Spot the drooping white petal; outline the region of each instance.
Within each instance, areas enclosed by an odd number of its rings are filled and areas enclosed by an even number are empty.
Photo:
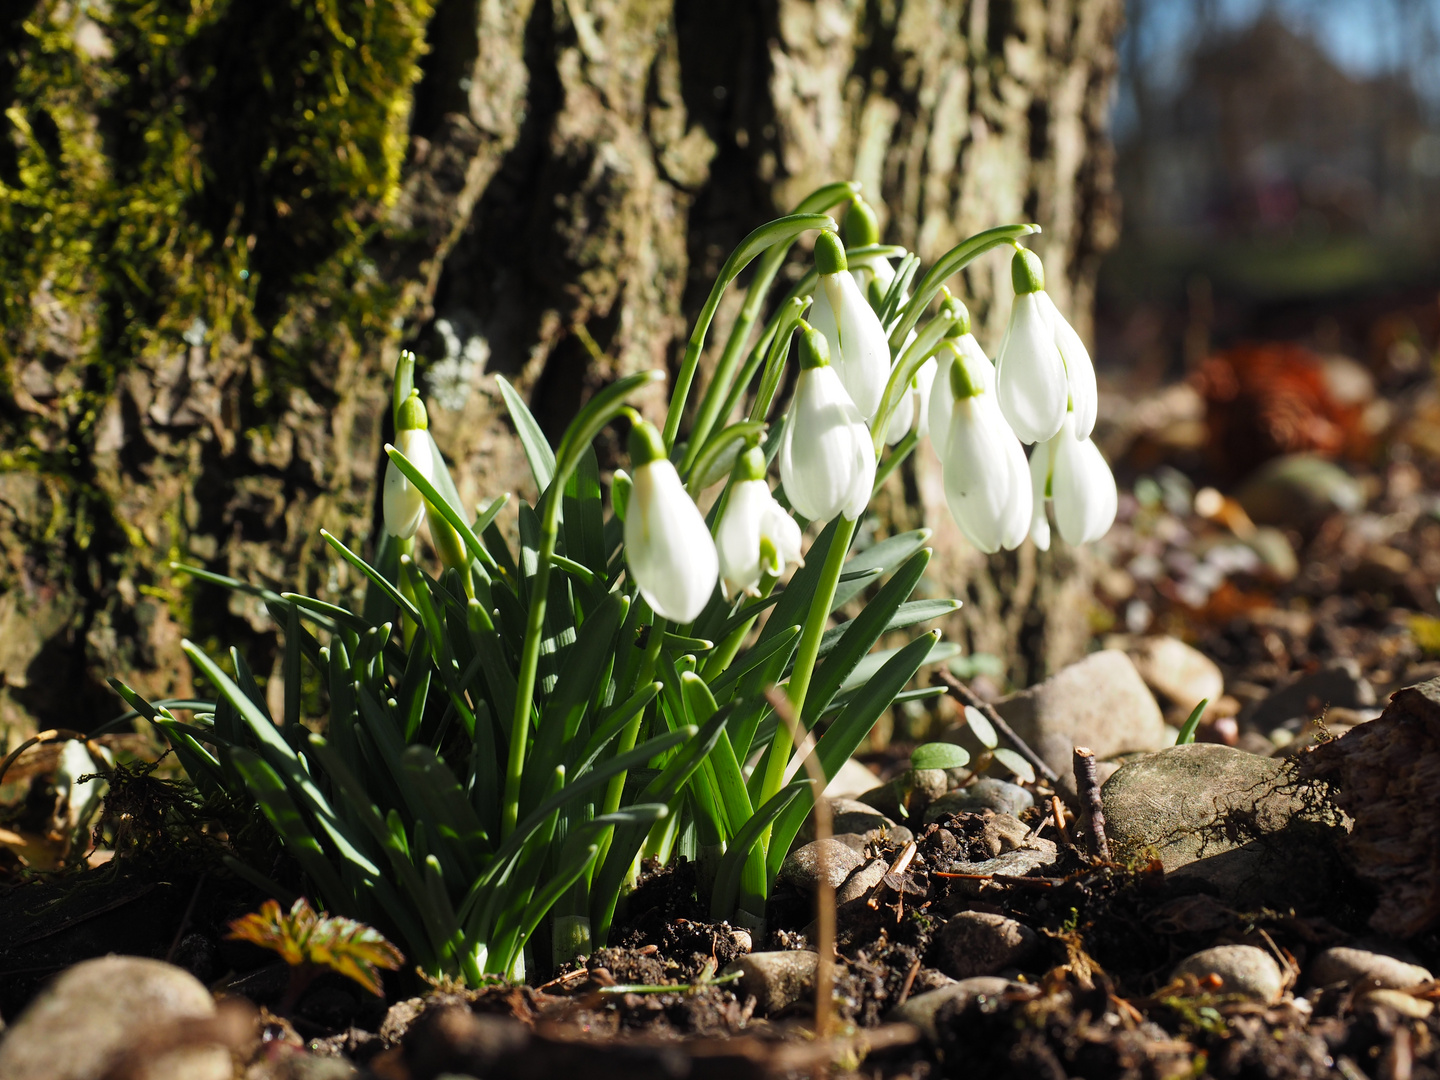
[[[936,369],[927,410],[928,430],[932,447],[938,459],[943,462],[945,458],[954,399],[950,379],[950,365],[956,361],[949,349],[942,349],[935,358]]]
[[[1093,364],[1087,349],[1077,333],[1055,306],[1048,294],[1042,291],[1038,296],[1052,327],[1055,343],[1060,352],[1065,367],[1076,439],[1088,439],[1093,431],[1098,409],[1098,392]]]
[[[738,482],[733,486],[715,538],[721,569],[722,587],[727,600],[743,592],[754,592],[763,574],[768,571],[780,577],[787,565],[800,563],[801,532],[797,524],[773,497],[765,480],[758,479]],[[762,540],[768,540],[775,556],[775,565],[767,565],[762,553]]]
[[[760,532],[761,537],[769,540],[774,547],[778,562],[771,570],[777,577],[783,574],[788,565],[801,566],[803,562],[801,550],[802,534],[798,524],[771,495],[762,513]]]
[[[1010,473],[1010,494],[1002,520],[1001,545],[1005,550],[1013,550],[1021,545],[1031,529],[1033,511],[1033,497],[1029,468],[1023,447],[1005,422],[992,398],[987,395],[983,399],[993,411],[995,426],[1004,428],[1005,436],[1001,441],[1005,451],[1005,460]]]
[[[702,515],[687,494],[673,465],[662,458],[636,467],[624,525],[624,537],[627,563],[642,596],[657,615],[679,624],[690,623],[701,613],[713,592],[719,572],[718,553]]]
[[[828,521],[843,511],[849,516],[859,516],[868,500],[875,473],[875,458],[869,431],[832,365],[799,372],[794,399],[784,428],[779,455],[781,480],[788,500],[798,513],[813,521]],[[857,491],[865,494],[856,511]]]
[[[389,533],[401,539],[413,538],[425,514],[425,501],[419,490],[401,472],[394,462],[390,461],[387,465],[383,496],[383,506],[386,529]],[[432,479],[434,472],[433,443],[427,431],[422,429],[404,429],[397,432],[394,445],[427,479]]]
[[[1069,393],[1064,363],[1054,340],[1054,334],[1037,292],[1016,294],[1006,335],[997,359],[996,382],[1001,409],[1015,434],[1025,443],[1041,442],[1053,436],[1059,429],[1065,417]]]
[[[1062,537],[1073,546],[1088,543],[1101,538],[1114,522],[1118,504],[1118,493],[1112,472],[1097,447],[1088,439],[1078,439],[1073,436],[1073,420],[1068,416],[1055,448],[1051,486],[1057,526]]]
[[[878,408],[890,371],[890,356],[887,336],[876,314],[864,297],[854,279],[847,273],[821,275],[808,321],[825,336],[830,347],[830,361],[847,392],[865,420],[870,420]]]
[[[1035,445],[1029,460],[1033,505],[1030,535],[1039,550],[1048,552],[1051,540],[1051,533],[1046,511],[1047,492],[1053,458],[1054,440]]]
[[[1010,503],[1013,475],[1006,453],[1005,438],[1014,441],[1014,435],[997,427],[991,418],[998,418],[977,395],[956,401],[953,407],[942,470],[946,500],[953,517],[963,533],[979,550],[988,554],[999,550],[1006,536],[1006,510]]]

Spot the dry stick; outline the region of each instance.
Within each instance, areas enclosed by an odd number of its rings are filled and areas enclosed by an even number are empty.
[[[1059,797],[1052,795],[1050,799],[1051,807],[1051,817],[1054,821],[1058,833],[1063,843],[1067,847],[1071,846],[1072,842],[1065,824],[1065,808]]]
[[[1058,782],[1059,776],[1004,720],[993,706],[977,695],[966,685],[946,670],[940,669],[934,673],[934,684],[944,684],[949,694],[964,705],[976,708],[992,725],[1039,773],[1052,783]]]
[[[1082,812],[1082,818],[1092,854],[1106,862],[1112,861],[1105,832],[1105,818],[1099,783],[1096,774],[1096,762],[1093,752],[1085,747],[1075,746],[1073,757],[1074,776]]]
[[[829,860],[826,841],[833,838],[831,807],[823,794],[827,783],[823,769],[813,749],[814,740],[807,746],[805,730],[784,693],[772,686],[766,690],[766,697],[780,719],[788,727],[794,746],[804,753],[803,766],[812,781],[816,840],[818,954],[816,980],[815,1030],[817,1038],[828,1038],[833,990],[833,957],[835,948],[836,926],[835,892],[829,877]]]

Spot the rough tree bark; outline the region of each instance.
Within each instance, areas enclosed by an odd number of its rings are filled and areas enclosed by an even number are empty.
[[[106,14],[58,0],[33,0],[0,17],[0,96],[9,124],[0,145],[0,470],[0,724],[86,726],[113,710],[102,677],[124,671],[151,692],[186,689],[180,634],[214,645],[241,637],[262,651],[269,628],[261,605],[170,572],[173,557],[257,583],[342,595],[356,586],[315,549],[321,525],[363,546],[374,518],[389,369],[407,341],[419,350],[434,428],[467,499],[526,488],[529,480],[496,396],[495,373],[515,381],[552,437],[593,389],[622,373],[672,363],[710,277],[743,233],[829,179],[857,178],[888,207],[884,236],[931,260],[967,234],[1004,221],[1036,220],[1051,293],[1085,332],[1095,271],[1116,222],[1104,118],[1122,0],[437,0],[314,0],[269,4],[114,1]],[[888,509],[895,522],[936,528],[936,588],[968,598],[961,630],[971,648],[1008,657],[1019,680],[1073,657],[1088,637],[1085,570],[1070,553],[986,559],[964,545],[944,508],[937,470],[920,454],[914,472],[893,481]],[[991,256],[958,283],[987,346],[996,347],[1008,307],[1007,260]],[[733,304],[711,334],[722,342]]]

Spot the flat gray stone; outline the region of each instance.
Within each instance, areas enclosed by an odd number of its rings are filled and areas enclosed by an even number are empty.
[[[1173,882],[1200,881],[1229,902],[1238,906],[1312,904],[1331,898],[1335,839],[1343,834],[1340,817],[1319,786],[1300,779],[1290,763],[1219,745],[1197,743],[1167,749],[1123,765],[1102,787],[1109,841],[1117,860],[1136,862],[1156,855]]]
[[[993,810],[996,814],[1006,814],[1017,818],[1035,805],[1033,797],[1024,787],[991,777],[983,777],[967,787],[961,788],[940,797],[928,806],[923,819],[926,823],[940,820],[948,814],[987,809]]]
[[[951,982],[946,985],[911,997],[890,1011],[886,1019],[891,1022],[903,1022],[913,1024],[932,1042],[937,1042],[936,1016],[942,1007],[954,1002],[956,1011],[962,1011],[973,1005],[1005,995],[1021,998],[1032,998],[1038,995],[1038,988],[993,976],[978,976]]]
[[[1337,464],[1311,454],[1293,454],[1274,459],[1264,464],[1241,485],[1234,496],[1255,523],[1307,530],[1335,512],[1351,513],[1363,507],[1365,500],[1360,484]]]
[[[995,858],[978,862],[953,862],[949,868],[950,872],[977,875],[982,877],[951,880],[952,894],[969,898],[979,897],[988,889],[994,890],[995,886],[983,876],[1024,877],[1052,866],[1058,861],[1058,850],[1054,842],[1036,837],[1028,846],[1005,853]]]
[[[1320,987],[1343,983],[1349,985],[1361,984],[1390,989],[1404,990],[1433,980],[1433,975],[1428,969],[1384,954],[1354,947],[1332,947],[1321,952],[1311,960],[1307,973],[1311,981]]]
[[[829,798],[828,802],[832,817],[832,833],[837,837],[844,835],[858,836],[863,843],[884,839],[896,826],[893,820],[866,803],[852,798]],[[814,840],[814,822],[813,813],[806,818],[798,834],[799,839],[803,842]]]
[[[850,874],[836,892],[835,899],[837,905],[860,899],[881,882],[888,871],[889,864],[886,860],[877,858],[869,861]]]
[[[987,912],[963,911],[952,916],[937,935],[936,948],[940,970],[957,979],[994,974],[1007,968],[1020,966],[1036,953],[1040,945],[1039,934],[1013,919]]]
[[[1242,722],[1266,734],[1288,721],[1296,719],[1312,720],[1322,715],[1328,707],[1351,709],[1367,709],[1376,705],[1377,699],[1374,689],[1361,673],[1358,663],[1351,657],[1335,659],[1319,671],[1303,675],[1273,692],[1240,718]]]
[[[216,1006],[207,988],[186,970],[148,958],[109,956],[83,962],[66,970],[23,1011],[0,1042],[0,1076],[8,1080],[98,1080],[141,1039],[173,1021],[215,1016]],[[218,1047],[177,1050],[146,1062],[143,1080],[230,1080],[232,1069],[229,1051]]]
[[[1171,976],[1175,978],[1188,974],[1202,980],[1210,976],[1217,976],[1222,982],[1217,992],[1228,995],[1238,995],[1268,1004],[1278,1002],[1283,993],[1284,981],[1279,964],[1268,952],[1251,945],[1225,945],[1207,949],[1189,956],[1177,965]]]
[[[726,967],[722,974],[738,971],[741,975],[735,984],[741,996],[752,995],[756,998],[756,1012],[762,1015],[774,1014],[814,992],[819,954],[809,951],[754,952],[738,959]]]
[[[996,702],[997,710],[1016,732],[1055,770],[1066,790],[1073,791],[1073,748],[1086,745],[1100,760],[1126,753],[1158,750],[1164,745],[1165,725],[1161,709],[1128,656],[1114,649],[1093,653],[1042,683]]]
[[[838,840],[829,839],[821,841],[813,841],[789,852],[776,877],[777,884],[787,885],[803,892],[814,890],[821,880],[821,863],[823,855],[825,875],[832,888],[838,888],[852,872],[861,866],[865,859],[855,849]]]

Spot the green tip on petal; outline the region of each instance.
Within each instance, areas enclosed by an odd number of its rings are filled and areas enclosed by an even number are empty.
[[[844,246],[838,236],[833,232],[827,230],[820,233],[815,243],[814,254],[815,268],[818,274],[829,275],[845,272],[848,268]]]
[[[857,196],[851,202],[842,219],[842,227],[846,245],[852,248],[879,244],[879,231],[878,220],[874,210],[864,199]]]
[[[797,328],[800,332],[800,344],[799,353],[800,367],[802,371],[829,366],[830,360],[828,343],[824,335],[802,319],[798,321]]]
[[[667,457],[663,439],[658,429],[647,421],[637,416],[632,425],[628,438],[628,449],[632,467],[636,469],[642,466]]]
[[[950,379],[953,396],[957,400],[962,400],[976,396],[981,392],[981,388],[972,377],[968,369],[967,358],[960,350],[953,350],[954,359],[950,366]]]
[[[946,296],[941,305],[941,310],[951,313],[955,316],[955,321],[946,332],[945,336],[949,338],[959,337],[971,332],[971,318],[967,307],[960,299],[948,294],[948,289]]]
[[[756,446],[749,449],[739,456],[733,470],[733,479],[737,482],[763,480],[767,472],[767,464],[764,452],[761,447]]]
[[[401,404],[396,414],[396,431],[415,430],[428,430],[428,420],[427,413],[418,391],[412,389],[409,395]]]
[[[1017,295],[1044,291],[1044,273],[1041,261],[1035,253],[1025,248],[1018,248],[1012,262],[1012,281]]]

